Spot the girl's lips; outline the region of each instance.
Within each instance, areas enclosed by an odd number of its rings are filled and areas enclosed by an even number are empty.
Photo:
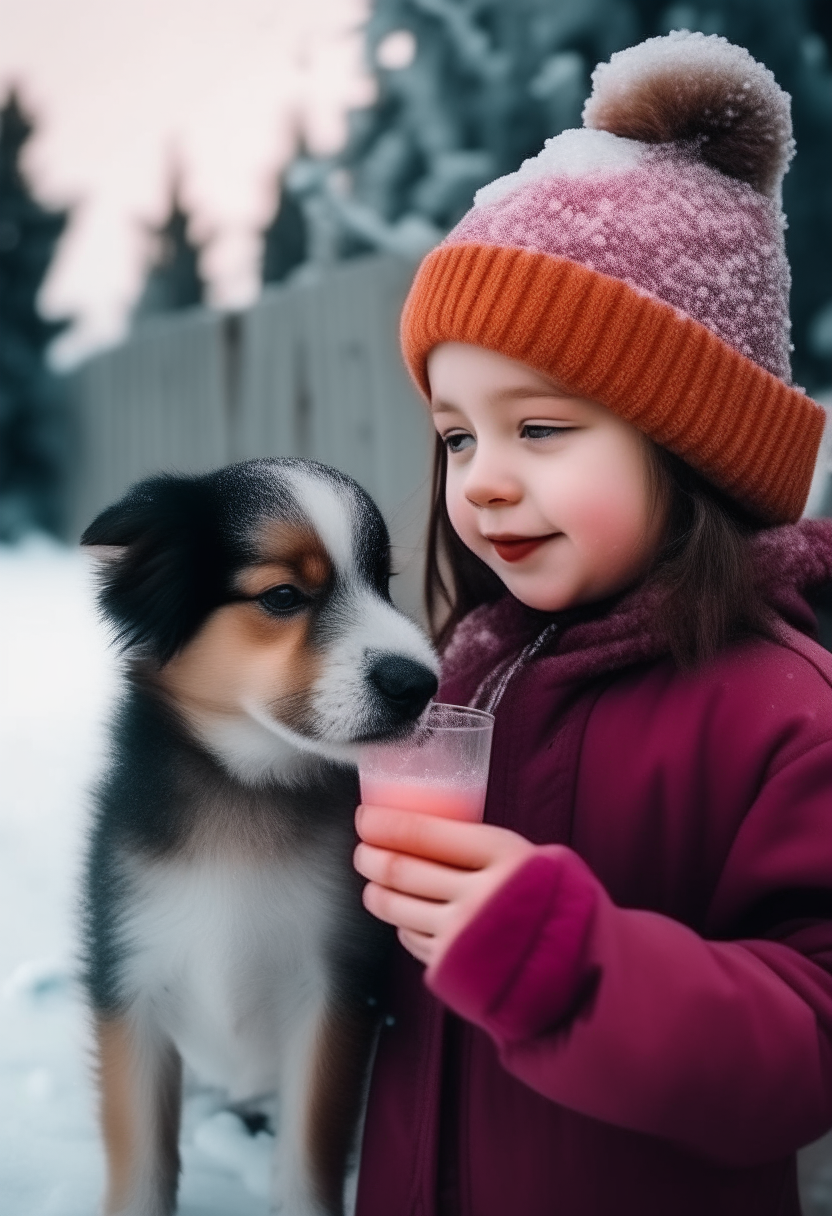
[[[558,533],[554,533],[543,536],[530,538],[526,537],[504,536],[487,537],[501,559],[508,562],[517,562],[529,555],[541,545]]]

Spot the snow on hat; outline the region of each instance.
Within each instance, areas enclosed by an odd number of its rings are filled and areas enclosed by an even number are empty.
[[[790,279],[779,190],[793,152],[789,97],[747,51],[718,36],[678,31],[615,54],[596,68],[581,127],[548,140],[539,155],[478,191],[473,207],[421,265],[403,310],[402,341],[406,362],[421,391],[429,396],[426,360],[431,349],[446,340],[472,343],[500,352],[546,373],[576,393],[599,401],[694,467],[762,520],[773,523],[797,520],[805,504],[824,421],[824,411],[791,383],[788,305]]]

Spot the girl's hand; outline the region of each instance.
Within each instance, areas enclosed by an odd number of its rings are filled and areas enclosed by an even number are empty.
[[[400,942],[413,955],[428,966],[436,964],[455,937],[510,874],[534,852],[535,846],[517,833],[492,825],[450,820],[431,815],[377,806],[358,806],[355,825],[361,840],[354,853],[354,864],[359,873],[369,880],[363,891],[363,904],[374,916],[397,927]]]

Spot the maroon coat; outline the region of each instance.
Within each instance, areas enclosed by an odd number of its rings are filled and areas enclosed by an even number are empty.
[[[497,711],[486,820],[512,827],[542,847],[490,900],[430,974],[399,950],[390,995],[390,1025],[383,1031],[372,1079],[359,1180],[357,1216],[687,1216],[798,1213],[794,1151],[832,1127],[832,658],[795,626],[810,627],[801,588],[832,578],[832,525],[818,521],[764,533],[759,542],[767,596],[782,612],[775,639],[740,642],[689,675],[677,672],[652,627],[651,601],[642,590],[628,595],[603,616],[549,631],[542,647],[517,665],[516,656],[549,620],[508,598],[465,619],[448,651],[440,697],[458,703],[481,701],[508,676]]]

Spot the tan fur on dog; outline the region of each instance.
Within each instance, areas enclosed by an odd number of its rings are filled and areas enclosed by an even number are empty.
[[[141,1175],[151,1173],[154,1185],[161,1181],[160,1190],[168,1196],[171,1209],[174,1203],[179,1170],[178,1133],[181,1098],[181,1060],[172,1045],[166,1044],[148,1066],[157,1068],[160,1074],[157,1078],[142,1075],[131,1025],[126,1019],[99,1019],[96,1026],[101,1120],[108,1170],[105,1216],[118,1216],[141,1192]],[[139,1127],[137,1117],[144,1114],[143,1127]],[[149,1096],[152,1109],[146,1109]]]
[[[108,1181],[105,1208],[106,1214],[116,1213],[125,1205],[129,1197],[135,1161],[135,1142],[136,1132],[133,1115],[129,1031],[124,1020],[100,1020],[96,1028],[102,1128],[108,1168]]]
[[[249,702],[268,708],[274,717],[291,727],[302,728],[308,713],[308,694],[320,670],[309,639],[310,617],[304,611],[283,619],[270,615],[255,599],[275,586],[292,585],[308,596],[320,594],[332,577],[331,561],[317,536],[307,529],[271,522],[261,532],[262,558],[237,574],[236,589],[250,601],[227,604],[212,614],[191,642],[160,671],[157,681],[185,712],[235,715]],[[273,696],[276,688],[281,690],[279,697]]]

